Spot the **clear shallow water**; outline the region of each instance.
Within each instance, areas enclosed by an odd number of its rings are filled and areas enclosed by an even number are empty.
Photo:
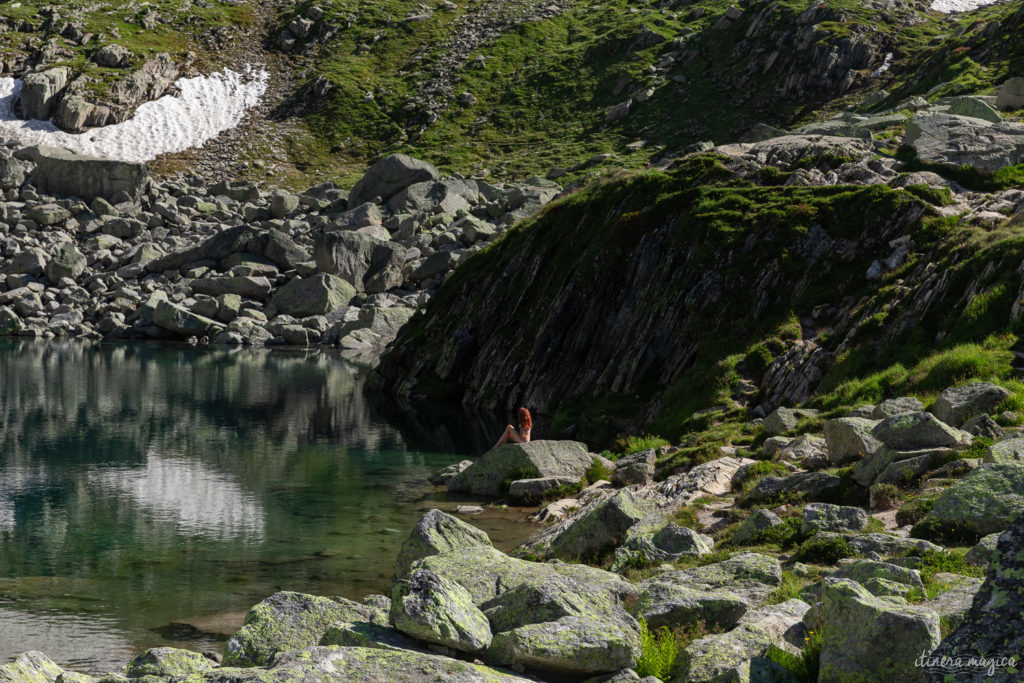
[[[99,345],[0,341],[0,663],[29,648],[41,650],[66,666],[93,673],[115,670],[147,646],[167,645],[219,651],[248,608],[277,589],[357,598],[386,588],[400,543],[421,513],[430,507],[452,508],[457,501],[442,500],[425,482],[429,472],[490,446],[500,425],[493,420],[440,409],[428,417],[369,397],[361,390],[366,372],[322,351],[212,350],[145,345]],[[499,547],[510,548],[530,534],[515,514],[489,512],[470,521],[489,532]]]

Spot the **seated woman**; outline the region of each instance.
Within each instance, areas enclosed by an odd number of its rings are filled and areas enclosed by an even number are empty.
[[[494,447],[494,448],[510,442],[515,443],[520,443],[529,442],[531,438],[532,420],[531,414],[525,407],[521,407],[518,412],[518,426],[508,425],[503,434]]]

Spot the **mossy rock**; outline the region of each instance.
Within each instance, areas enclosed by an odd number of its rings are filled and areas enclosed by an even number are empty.
[[[244,626],[229,640],[225,650],[224,665],[266,665],[279,653],[290,652],[317,645],[333,623],[340,621],[366,621],[387,625],[387,616],[380,610],[341,598],[328,598],[292,592],[278,592],[252,607],[245,618]]]

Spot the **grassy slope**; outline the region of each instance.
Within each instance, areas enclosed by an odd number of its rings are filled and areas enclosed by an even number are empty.
[[[198,57],[198,66],[202,69],[215,69],[219,65],[216,54],[209,52],[200,39],[209,29],[250,25],[255,15],[250,4],[215,0],[194,4],[185,12],[180,3],[170,0],[149,1],[142,7],[113,2],[99,4],[76,0],[60,3],[56,8],[59,12],[59,19],[40,14],[40,10],[54,4],[35,0],[25,0],[19,3],[0,4],[0,18],[18,22],[27,21],[32,30],[5,31],[0,38],[0,58],[25,54],[27,45],[38,46],[44,43],[43,36],[52,36],[62,50],[72,54],[49,65],[70,65],[76,74],[84,74],[95,80],[92,86],[97,95],[103,96],[111,83],[124,76],[125,70],[99,67],[90,61],[91,56],[107,44],[120,44],[136,54],[132,67],[140,67],[145,59],[164,51],[179,59],[191,52]],[[75,45],[59,34],[66,21],[82,26],[83,32],[96,34],[97,38],[82,46]],[[161,16],[156,28],[147,29],[142,26],[142,18],[151,9]]]

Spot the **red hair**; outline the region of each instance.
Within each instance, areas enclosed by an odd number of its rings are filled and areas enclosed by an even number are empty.
[[[530,412],[525,407],[521,407],[518,412],[518,419],[519,425],[523,431],[530,431],[532,428],[532,418]]]

